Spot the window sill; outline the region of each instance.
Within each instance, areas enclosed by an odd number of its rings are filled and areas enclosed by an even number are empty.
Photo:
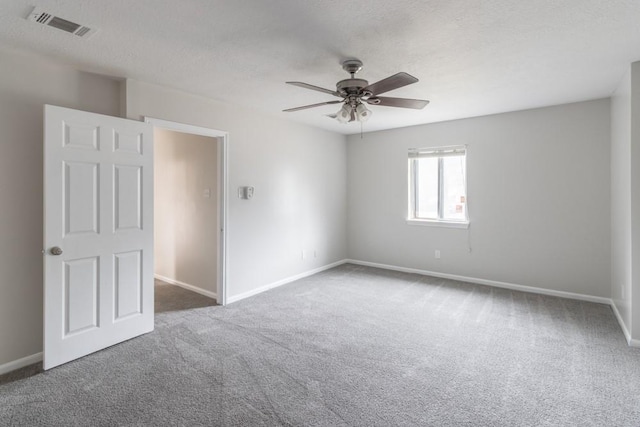
[[[411,219],[407,219],[406,221],[408,225],[430,226],[437,227],[449,228],[468,229],[470,223],[467,221],[447,221],[427,220]]]

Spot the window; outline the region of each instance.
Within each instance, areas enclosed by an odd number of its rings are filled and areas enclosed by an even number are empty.
[[[468,227],[468,217],[466,187],[466,149],[463,145],[455,147],[444,147],[424,149],[410,149],[409,154],[409,209],[408,222],[428,225],[439,224],[456,227]]]

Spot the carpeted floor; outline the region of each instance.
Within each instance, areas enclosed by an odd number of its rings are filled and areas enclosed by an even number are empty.
[[[155,278],[154,295],[155,314],[158,314],[173,311],[177,311],[212,306],[216,305],[216,300],[168,283]]]
[[[38,375],[0,385],[0,426],[115,426],[119,425],[316,426],[640,426],[640,349],[628,348],[609,306],[524,293],[351,265],[345,265],[224,307],[215,306],[157,314],[156,331]]]
[[[177,311],[212,306],[216,305],[216,300],[168,283],[158,279],[154,279],[154,308],[156,314],[172,311]],[[0,376],[0,385],[11,382],[27,378],[43,372],[42,367],[42,363],[38,363],[11,372]]]

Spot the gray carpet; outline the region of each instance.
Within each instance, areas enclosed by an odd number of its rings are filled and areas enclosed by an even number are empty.
[[[224,307],[216,306],[157,314],[154,332],[32,377],[0,385],[0,425],[113,426],[123,425],[308,426],[640,426],[640,350],[628,348],[609,306],[511,291],[415,275],[345,265]]]
[[[212,306],[216,305],[216,300],[171,284],[155,278],[154,283],[154,308],[156,314],[172,311],[189,310],[189,309]],[[38,363],[1,375],[0,376],[0,385],[11,382],[27,378],[42,372],[42,363]]]
[[[158,279],[155,279],[154,293],[155,313],[158,314],[170,311],[177,311],[212,306],[216,305],[216,300],[168,283]]]

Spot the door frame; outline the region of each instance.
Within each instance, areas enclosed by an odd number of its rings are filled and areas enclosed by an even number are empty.
[[[218,198],[219,220],[217,225],[219,233],[218,252],[218,256],[217,263],[218,267],[217,280],[217,303],[223,306],[227,304],[227,255],[226,251],[227,245],[228,178],[228,155],[229,133],[224,131],[176,122],[145,116],[143,121],[150,124],[155,128],[170,130],[185,133],[215,138],[217,140],[218,156]]]

